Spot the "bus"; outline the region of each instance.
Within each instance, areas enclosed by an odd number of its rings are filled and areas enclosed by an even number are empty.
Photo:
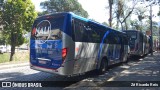
[[[97,71],[97,74],[103,74],[108,67],[108,66],[116,63],[125,62],[127,61],[128,53],[128,39],[127,35],[123,32],[117,31],[92,20],[81,17],[73,13],[69,12],[64,12],[66,13],[58,13],[46,15],[39,17],[35,20],[33,25],[32,27],[30,43],[30,68],[33,69],[46,72],[53,73],[60,75],[68,75],[66,76],[72,75],[79,74],[94,70]]]
[[[134,30],[128,30],[123,32],[126,32],[129,38],[130,38],[129,42],[130,50],[130,55],[133,56],[143,56],[149,53],[149,48],[150,50],[149,45],[150,47],[149,42],[149,37],[141,32],[142,31]]]
[[[144,51],[145,56],[146,55],[150,53],[150,40],[149,42],[150,37],[148,35],[144,35],[144,44],[145,42]]]

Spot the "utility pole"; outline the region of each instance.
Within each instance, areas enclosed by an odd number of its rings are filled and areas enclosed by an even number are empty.
[[[151,37],[151,55],[153,55],[153,38],[152,25],[152,4],[150,4],[150,25]]]

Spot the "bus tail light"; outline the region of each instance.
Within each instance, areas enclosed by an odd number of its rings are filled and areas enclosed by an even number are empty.
[[[62,60],[64,61],[67,55],[67,48],[63,48],[62,51]]]

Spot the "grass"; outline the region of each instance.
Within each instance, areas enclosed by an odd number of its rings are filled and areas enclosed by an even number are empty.
[[[9,53],[3,53],[5,54],[0,54],[0,63],[9,62]]]
[[[14,57],[13,56],[13,61],[9,61],[10,57],[10,53],[8,53],[0,54],[0,63],[4,63],[2,64],[9,63],[14,63],[25,62],[29,62],[29,51],[27,50],[18,50],[20,51],[16,51]]]

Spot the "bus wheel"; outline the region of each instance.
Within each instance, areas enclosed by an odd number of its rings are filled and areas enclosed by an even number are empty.
[[[99,75],[104,74],[108,67],[107,59],[103,58],[101,62],[100,67],[98,71],[98,73]]]

